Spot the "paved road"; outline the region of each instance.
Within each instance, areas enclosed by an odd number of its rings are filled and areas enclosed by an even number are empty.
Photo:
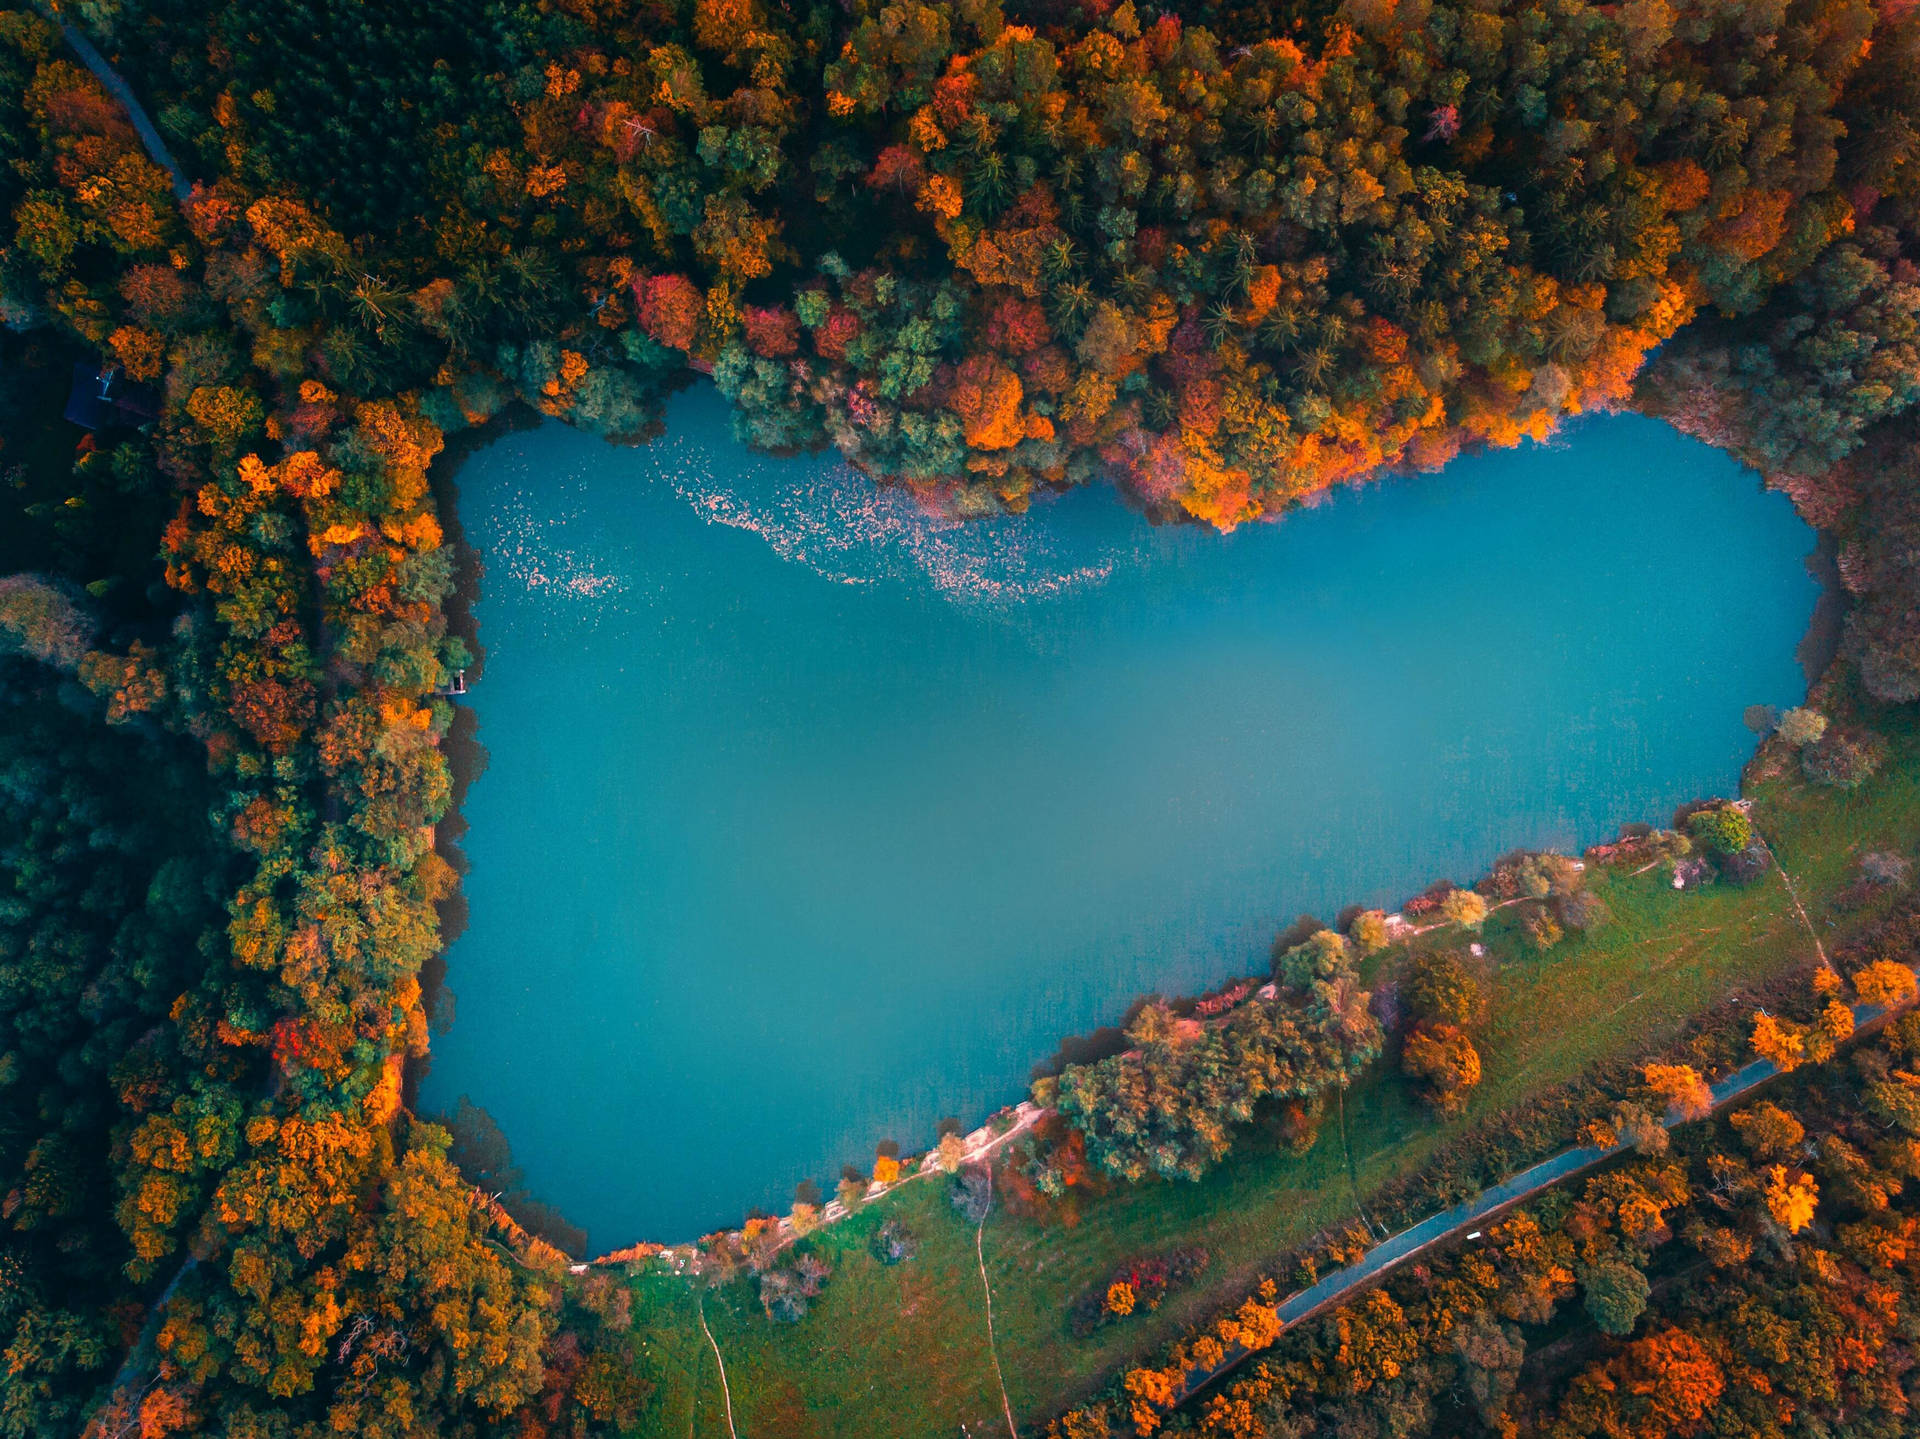
[[[1383,1241],[1357,1263],[1333,1273],[1275,1306],[1283,1331],[1362,1288],[1416,1254],[1464,1232],[1506,1208],[1622,1153],[1627,1146],[1616,1144],[1609,1147],[1583,1146],[1570,1149],[1516,1174],[1473,1197]],[[169,173],[175,198],[183,203],[191,196],[192,184],[176,162],[133,91],[80,30],[63,17],[49,13],[76,54],[126,110],[137,133],[153,160]],[[1760,1059],[1711,1086],[1716,1109],[1778,1075],[1775,1065]],[[1191,1373],[1180,1397],[1181,1403],[1247,1358],[1252,1351],[1238,1350],[1211,1371]],[[177,1272],[149,1314],[148,1327],[152,1327],[172,1293],[194,1262],[190,1259]],[[1883,1017],[1879,1006],[1855,1006],[1856,1024],[1863,1027]],[[124,1384],[141,1345],[136,1344],[115,1384]]]
[[[1415,1255],[1468,1232],[1510,1206],[1624,1153],[1626,1144],[1607,1147],[1587,1146],[1574,1147],[1513,1175],[1477,1195],[1383,1241],[1353,1265],[1334,1272],[1274,1306],[1283,1331],[1363,1289]],[[1781,1072],[1769,1061],[1757,1060],[1710,1086],[1715,1109],[1736,1101]],[[1212,1370],[1190,1372],[1175,1404],[1182,1403],[1257,1352],[1236,1347]],[[1869,1028],[1887,1015],[1879,1006],[1861,1005],[1854,1007],[1857,1029]],[[1684,1121],[1670,1116],[1663,1121],[1669,1129]]]
[[[152,159],[170,174],[175,200],[183,203],[191,196],[192,184],[173,157],[132,90],[79,29],[40,0],[39,9],[60,28],[65,39],[89,70],[125,108],[139,137]]]
[[[1486,1219],[1511,1205],[1624,1152],[1628,1145],[1618,1144],[1608,1147],[1588,1146],[1574,1147],[1513,1175],[1501,1183],[1382,1242],[1357,1263],[1328,1276],[1276,1307],[1283,1325],[1297,1322],[1417,1253]],[[1716,1108],[1735,1099],[1779,1073],[1772,1063],[1760,1059],[1712,1086]],[[1670,1129],[1677,1121],[1665,1121]]]

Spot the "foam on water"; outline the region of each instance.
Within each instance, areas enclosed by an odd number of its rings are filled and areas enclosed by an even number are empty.
[[[668,488],[707,523],[756,535],[780,558],[846,587],[918,581],[958,604],[1013,606],[1102,585],[1122,566],[1144,559],[1142,545],[1076,532],[1064,537],[1037,514],[962,520],[930,509],[904,488],[882,487],[834,454],[779,458],[713,445],[713,430],[725,424],[725,401],[704,388],[674,396],[668,406],[668,434],[632,452],[645,479]],[[506,581],[563,602],[597,602],[627,594],[636,582],[618,563],[618,538],[601,533],[585,505],[593,454],[587,452],[572,473],[529,475],[529,487],[472,518],[477,543]],[[1044,513],[1053,497],[1042,495],[1034,509]],[[555,503],[556,494],[578,502]]]

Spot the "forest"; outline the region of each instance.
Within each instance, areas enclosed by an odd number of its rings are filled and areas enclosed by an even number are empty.
[[[453,1135],[406,1107],[405,1067],[429,1045],[420,979],[457,877],[433,843],[450,798],[445,683],[469,658],[446,622],[455,561],[427,477],[447,435],[523,404],[612,438],[641,436],[689,369],[710,371],[752,444],[839,451],[960,516],[1021,508],[1046,487],[1113,482],[1152,520],[1234,527],[1348,483],[1538,436],[1582,411],[1637,403],[1744,455],[1831,537],[1849,605],[1841,662],[1871,704],[1920,700],[1920,12],[1895,0],[1360,0],[1308,5],[701,0],[435,0],[402,8],[329,0],[84,0],[63,8],[131,83],[193,186],[186,202],[51,18],[0,0],[0,1113],[0,1435],[586,1435],[632,1428],[649,1400],[624,1292],[521,1228],[457,1169]],[[1303,1434],[1333,1404],[1351,1433],[1418,1433],[1465,1391],[1488,1432],[1514,1432],[1509,1377],[1577,1281],[1651,1321],[1574,1372],[1556,1410],[1520,1409],[1529,1433],[1694,1434],[1723,1394],[1755,1433],[1800,1432],[1843,1413],[1855,1433],[1896,1432],[1906,1272],[1910,1021],[1780,1100],[1516,1219],[1418,1293],[1391,1285],[1171,1422],[1219,1434]],[[1257,1112],[1309,1144],[1325,1101],[1383,1050],[1355,969],[1368,927],[1311,936],[1278,958],[1275,992],[1206,1025],[1148,1009],[1121,1053],[1060,1076],[1061,1135],[1017,1163],[1040,1198],[1086,1166],[1119,1183],[1188,1183]],[[1458,980],[1436,963],[1406,1066],[1441,1111],[1479,1075]],[[73,366],[107,365],[152,396],[152,420],[79,434],[57,416]],[[1561,873],[1530,877],[1543,935],[1587,909]],[[1807,752],[1844,789],[1875,757],[1840,729]],[[1838,1227],[1804,1237],[1815,1197]]]

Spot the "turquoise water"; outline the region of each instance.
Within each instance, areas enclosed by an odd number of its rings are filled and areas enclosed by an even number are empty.
[[[463,464],[460,515],[485,567],[475,614],[487,662],[469,701],[490,760],[465,801],[470,925],[447,959],[457,1018],[436,1042],[422,1102],[446,1108],[463,1092],[499,1119],[533,1190],[590,1230],[597,1250],[643,1238],[678,1240],[788,1202],[799,1179],[830,1183],[887,1137],[922,1148],[946,1114],[971,1123],[1014,1098],[1063,1037],[1114,1021],[1141,992],[1190,993],[1263,965],[1270,937],[1300,914],[1403,899],[1438,877],[1469,879],[1513,846],[1579,847],[1703,794],[1732,792],[1752,742],[1742,709],[1802,697],[1794,652],[1817,596],[1803,563],[1813,537],[1788,506],[1727,457],[1640,416],[1587,419],[1556,444],[1462,459],[1437,476],[1390,480],[1234,535],[1148,525],[1102,488],[1040,502],[1028,516],[960,526],[927,516],[827,458],[768,459],[731,443],[724,404],[708,386],[675,398],[663,440],[617,449],[556,424],[504,437]]]

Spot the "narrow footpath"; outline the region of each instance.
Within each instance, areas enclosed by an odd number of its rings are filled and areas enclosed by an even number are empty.
[[[704,1317],[704,1293],[698,1300],[698,1315],[701,1329],[707,1340],[715,1357],[722,1386],[728,1430],[733,1439],[738,1439],[731,1401],[730,1385],[727,1376],[723,1357],[715,1339]]]
[[[1561,1181],[1597,1167],[1623,1153],[1629,1146],[1617,1143],[1610,1147],[1584,1146],[1569,1149],[1516,1174],[1480,1194],[1382,1241],[1357,1262],[1332,1274],[1274,1306],[1282,1332],[1363,1289],[1414,1256],[1447,1241]],[[193,187],[134,93],[82,32],[45,0],[36,0],[37,9],[58,28],[74,53],[126,111],[136,133],[153,161],[168,173],[176,202],[189,200]],[[1770,1061],[1758,1060],[1711,1086],[1716,1110],[1739,1099],[1781,1073]],[[114,1381],[114,1391],[134,1381],[138,1358],[173,1292],[195,1262],[188,1257],[151,1307],[145,1326]],[[1236,1349],[1210,1370],[1190,1372],[1175,1404],[1182,1403],[1259,1351]],[[978,1158],[1032,1125],[1045,1112],[1023,1103],[1015,1126],[967,1155]],[[729,1431],[737,1439],[724,1360],[705,1320],[702,1301],[698,1319],[719,1367]],[[1000,1366],[992,1335],[991,1295],[977,1230],[977,1259],[986,1296],[989,1345],[998,1379]],[[1823,962],[1831,963],[1783,867],[1781,875]],[[1863,1029],[1887,1017],[1881,1006],[1855,1006],[1856,1029]],[[1018,1437],[1002,1377],[999,1385],[1010,1433]],[[1663,1122],[1671,1129],[1681,1122],[1671,1117]],[[830,1203],[825,1219],[837,1218]],[[572,1265],[576,1273],[589,1266]]]
[[[992,1170],[990,1164],[986,1170],[988,1189],[987,1205],[982,1212],[976,1228],[976,1257],[983,1291],[989,1351],[1003,1404],[1003,1409],[1011,1439],[1019,1439],[997,1351],[997,1342],[994,1331],[990,1280],[984,1262],[983,1238],[985,1222],[991,1210],[993,1198],[993,1183]]]

